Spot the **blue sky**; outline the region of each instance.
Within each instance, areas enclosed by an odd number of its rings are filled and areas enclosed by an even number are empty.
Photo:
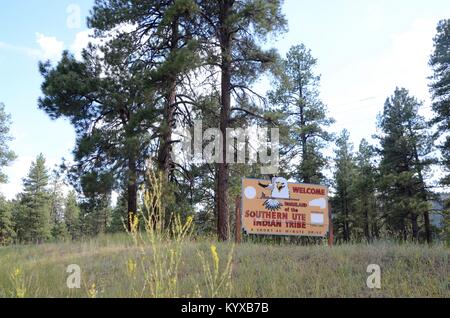
[[[291,45],[303,43],[312,50],[312,54],[318,59],[318,73],[322,74],[321,97],[330,109],[330,113],[337,121],[332,130],[349,129],[356,147],[362,137],[369,139],[375,132],[375,115],[382,110],[384,100],[399,86],[405,87],[425,103],[422,112],[426,117],[430,115],[430,101],[426,77],[431,73],[426,63],[432,48],[432,40],[438,20],[450,17],[450,0],[421,1],[417,0],[319,0],[286,0],[284,7],[289,23],[289,32],[272,43],[284,54]],[[88,37],[85,20],[94,0],[19,0],[15,1],[2,1],[0,15],[0,102],[4,103],[13,120],[12,134],[15,139],[10,146],[19,156],[15,163],[5,170],[11,182],[0,186],[0,191],[9,199],[21,190],[21,180],[26,174],[32,160],[42,151],[47,158],[49,166],[59,163],[62,157],[70,158],[70,151],[73,147],[75,135],[69,123],[63,120],[51,121],[46,114],[38,109],[37,104],[42,80],[37,67],[39,60],[50,59],[57,62],[62,48],[77,52],[87,43]],[[79,8],[81,25],[74,24],[74,14]]]

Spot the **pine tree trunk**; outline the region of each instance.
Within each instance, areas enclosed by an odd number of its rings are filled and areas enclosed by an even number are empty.
[[[429,213],[428,211],[424,211],[423,215],[424,219],[425,230],[426,238],[428,244],[432,244],[432,240],[431,229]]]
[[[174,121],[174,116],[176,97],[176,83],[174,79],[170,85],[170,90],[168,94],[167,99],[166,105],[164,111],[164,117],[165,125],[164,129],[162,133],[161,142],[161,146],[158,157],[159,167],[163,174],[166,181],[169,181],[172,171],[173,167],[172,162],[172,137]]]
[[[127,196],[128,223],[127,221],[128,228],[128,232],[132,230],[132,222],[134,221],[137,211],[137,171],[136,162],[133,156],[131,156],[128,161],[128,175]]]
[[[417,147],[418,146],[414,145],[414,158],[415,158],[418,175],[421,187],[421,195],[422,199],[426,202],[428,199],[425,187],[425,184],[422,171],[422,168],[420,164],[420,160],[418,152]],[[430,222],[429,215],[429,210],[424,210],[423,213],[425,229],[426,239],[428,244],[432,244],[432,238]],[[411,127],[409,127],[410,133],[413,134]]]
[[[381,239],[380,238],[380,231],[378,226],[375,220],[375,222],[372,223],[372,237],[376,239],[377,240]]]
[[[344,193],[344,199],[343,203],[344,215],[344,238],[345,242],[349,242],[350,240],[350,232],[348,219],[349,219],[348,203],[347,198],[347,191],[345,188]]]
[[[224,241],[228,240],[229,236],[228,230],[229,226],[228,199],[229,166],[226,162],[226,157],[227,145],[225,137],[229,122],[231,105],[231,65],[232,56],[231,58],[232,35],[228,25],[228,19],[232,5],[232,1],[225,0],[222,4],[219,30],[220,34],[221,54],[222,59],[221,64],[221,99],[220,122],[220,130],[223,137],[222,162],[218,163],[217,201],[218,227],[218,236],[219,240]]]
[[[177,92],[176,93],[177,83],[177,74],[169,74],[170,79],[168,84],[168,88],[166,100],[166,104],[164,110],[164,128],[161,139],[161,146],[158,157],[159,167],[163,174],[166,181],[169,181],[173,169],[172,154],[172,138],[173,128],[175,124],[175,120],[174,116]],[[176,17],[172,23],[172,32],[170,44],[170,49],[172,53],[178,49],[178,20]]]
[[[411,213],[411,217],[412,231],[412,237],[414,242],[417,242],[418,240],[418,218],[416,214],[415,213]]]
[[[408,238],[406,224],[405,225],[405,220],[402,220],[402,225],[401,223],[403,237],[403,241],[406,242]]]
[[[369,221],[369,216],[367,204],[365,208],[364,219],[364,232],[367,242],[369,242],[370,244],[371,241]]]
[[[303,96],[303,92],[301,78],[298,83],[300,87],[299,93],[300,97],[302,100],[299,105],[300,123],[301,134],[300,135],[301,139],[302,153],[302,163],[301,165],[303,168],[301,172],[302,178],[302,182],[307,183],[311,183],[311,178],[310,171],[305,171],[305,163],[309,160],[308,156],[307,147],[307,139],[305,131],[305,124],[306,126],[305,120],[304,109]]]

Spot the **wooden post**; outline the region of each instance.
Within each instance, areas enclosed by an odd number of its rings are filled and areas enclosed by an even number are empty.
[[[237,244],[241,243],[242,237],[242,228],[241,209],[241,198],[239,195],[236,197],[236,201],[235,204],[236,204],[235,208],[236,214],[235,212],[236,217],[235,224],[235,241]]]
[[[332,210],[331,205],[328,201],[328,209],[329,225],[328,242],[328,246],[332,247],[334,243],[333,222],[332,224]]]

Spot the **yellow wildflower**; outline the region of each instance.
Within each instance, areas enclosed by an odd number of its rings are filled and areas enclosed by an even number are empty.
[[[136,233],[138,229],[139,221],[139,219],[137,215],[133,213],[131,213],[129,217],[130,219],[131,231],[132,233]]]
[[[13,293],[14,297],[20,298],[24,298],[26,294],[26,291],[25,282],[22,276],[22,271],[20,268],[16,268],[11,274],[11,280],[14,286],[14,291]]]
[[[22,273],[20,269],[18,268],[16,268],[12,275],[14,279],[15,278],[19,278],[20,277]]]
[[[26,288],[24,287],[20,287],[16,289],[16,297],[19,298],[24,298],[26,294]]]
[[[97,296],[97,292],[96,285],[97,284],[93,283],[88,291],[88,296],[91,298],[96,298]]]
[[[219,268],[219,256],[217,252],[217,249],[215,245],[211,245],[211,252],[214,264],[214,270],[216,275],[218,274]]]
[[[136,270],[137,265],[135,261],[131,259],[128,259],[127,266],[128,273],[131,275],[135,275],[133,274],[137,271]]]

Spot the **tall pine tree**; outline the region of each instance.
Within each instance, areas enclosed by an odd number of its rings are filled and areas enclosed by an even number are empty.
[[[45,158],[41,153],[31,165],[28,175],[23,181],[24,191],[19,196],[19,208],[16,225],[19,239],[26,242],[33,242],[40,243],[47,240],[51,237],[50,206],[50,197],[48,189],[49,176],[45,164]]]
[[[3,183],[7,181],[7,176],[3,172],[3,168],[11,163],[16,157],[13,151],[9,150],[8,142],[11,141],[11,137],[9,133],[11,121],[10,116],[6,114],[4,105],[0,102],[0,183]],[[0,193],[0,245],[9,244],[14,240],[16,235],[13,224],[12,217],[11,204],[5,200],[5,199]]]
[[[51,174],[49,188],[50,210],[50,218],[51,222],[52,230],[51,230],[53,238],[57,240],[66,240],[69,236],[66,225],[64,221],[64,196],[62,190],[62,183],[59,171],[55,169]]]
[[[137,212],[137,189],[144,181],[145,161],[151,157],[155,158],[168,180],[173,178],[174,165],[171,159],[172,133],[177,114],[184,112],[185,102],[181,101],[178,86],[183,80],[183,76],[195,63],[196,59],[194,53],[195,41],[191,41],[191,16],[196,2],[188,0],[168,0],[164,1],[132,0],[107,1],[97,0],[88,20],[88,25],[95,30],[95,37],[103,39],[103,44],[96,49],[101,50],[103,59],[97,58],[92,50],[84,55],[85,65],[63,57],[59,68],[52,71],[48,65],[40,68],[46,80],[42,88],[47,97],[41,100],[41,107],[54,117],[63,115],[72,119],[79,133],[76,154],[78,165],[78,174],[109,172],[114,174],[117,181],[115,187],[120,187],[123,179],[127,179],[127,209],[130,221]],[[64,106],[68,99],[72,105],[68,109]],[[72,85],[71,80],[75,79],[76,85]],[[66,83],[70,88],[64,90]],[[102,72],[108,76],[99,76]],[[124,28],[124,24],[132,27]],[[68,92],[65,96],[60,92]]]
[[[432,149],[432,140],[429,135],[428,127],[423,117],[417,114],[421,104],[416,98],[412,97],[405,88],[397,88],[392,96],[386,100],[383,113],[379,118],[378,126],[380,130],[381,157],[380,168],[384,215],[385,220],[393,234],[400,233],[399,238],[405,240],[411,238],[416,241],[419,239],[420,229],[420,219],[423,219],[425,239],[431,243],[431,229],[429,217],[428,191],[425,182],[425,177],[432,160],[429,156]]]
[[[355,174],[353,183],[352,192],[355,198],[355,212],[358,226],[361,228],[366,241],[371,242],[375,239],[380,239],[380,233],[377,210],[377,198],[376,194],[377,190],[377,181],[378,175],[375,160],[375,150],[364,138],[360,144],[355,160]]]
[[[3,103],[0,103],[0,183],[3,183],[7,181],[7,176],[3,172],[3,168],[8,165],[14,160],[16,156],[14,152],[9,149],[8,142],[11,141],[10,130],[11,120],[10,116],[5,111],[5,107]]]
[[[111,200],[114,178],[112,174],[100,174],[92,173],[87,175],[81,180],[84,194],[80,205],[81,211],[81,226],[83,235],[91,236],[106,233],[110,223],[111,213]]]
[[[65,199],[64,216],[64,221],[67,229],[72,239],[77,239],[81,236],[80,221],[80,209],[77,198],[77,195],[75,191],[70,191]]]
[[[248,96],[254,93],[251,88],[251,84],[257,80],[262,72],[268,68],[275,60],[276,56],[274,50],[264,51],[260,45],[269,36],[285,30],[286,21],[281,9],[283,1],[279,0],[262,1],[258,0],[231,0],[209,1],[197,1],[202,22],[202,28],[196,31],[207,55],[206,64],[212,68],[212,72],[220,79],[220,86],[217,90],[220,96],[220,106],[218,117],[219,126],[222,136],[226,136],[226,131],[230,126],[233,113],[244,113],[248,116],[254,114],[248,107]],[[221,156],[223,161],[217,164],[216,181],[216,201],[218,240],[227,240],[229,236],[229,199],[228,195],[230,172],[230,165],[226,161],[229,145],[224,141]],[[233,96],[236,104],[233,108]]]
[[[0,246],[10,244],[14,242],[16,235],[14,228],[14,224],[12,218],[12,208],[13,208],[12,204],[5,199],[1,194],[0,197]]]
[[[65,117],[70,119],[77,132],[76,146],[73,151],[75,164],[67,167],[72,184],[80,192],[91,191],[85,188],[94,186],[97,179],[90,176],[113,175],[117,181],[111,186],[117,186],[126,178],[128,185],[128,210],[130,214],[137,213],[137,191],[139,183],[143,180],[144,165],[151,149],[150,144],[154,138],[151,131],[156,117],[151,95],[146,88],[141,70],[134,72],[126,65],[100,57],[96,49],[91,47],[83,52],[83,61],[77,61],[69,52],[64,52],[61,60],[54,69],[49,63],[41,63],[40,68],[44,81],[42,88],[44,96],[39,99],[39,107],[53,118]],[[87,180],[94,180],[93,185],[88,185]]]
[[[353,150],[353,144],[349,141],[350,135],[348,131],[344,129],[336,140],[335,159],[334,186],[335,190],[335,194],[332,200],[333,210],[336,216],[335,222],[336,224],[336,228],[344,241],[349,242],[351,238],[351,228],[355,219],[354,210],[355,198],[352,192],[354,179],[355,179],[355,160]]]
[[[438,129],[437,136],[443,136],[444,140],[440,147],[443,157],[443,164],[449,173],[450,169],[450,19],[439,21],[437,29],[437,33],[434,39],[434,52],[431,57],[429,62],[435,74],[431,78],[432,82],[430,86],[433,98],[433,103],[432,107],[435,114],[432,123],[438,125]],[[450,185],[450,173],[444,178],[442,180],[443,185]]]
[[[324,180],[323,170],[327,161],[322,151],[333,138],[326,128],[333,123],[332,119],[327,117],[327,109],[320,99],[318,89],[320,77],[314,73],[317,61],[305,46],[301,44],[290,48],[285,59],[281,60],[280,67],[275,74],[277,88],[269,94],[272,103],[278,106],[278,111],[284,114],[282,125],[289,127],[289,136],[284,142],[283,152],[289,162],[294,162],[294,166],[289,164],[297,170],[291,174],[300,182],[309,183],[320,183]]]
[[[123,232],[125,231],[124,223],[125,225],[126,223],[127,216],[126,211],[126,197],[123,192],[119,195],[116,206],[113,208],[111,218],[111,222],[108,231],[112,233]]]

